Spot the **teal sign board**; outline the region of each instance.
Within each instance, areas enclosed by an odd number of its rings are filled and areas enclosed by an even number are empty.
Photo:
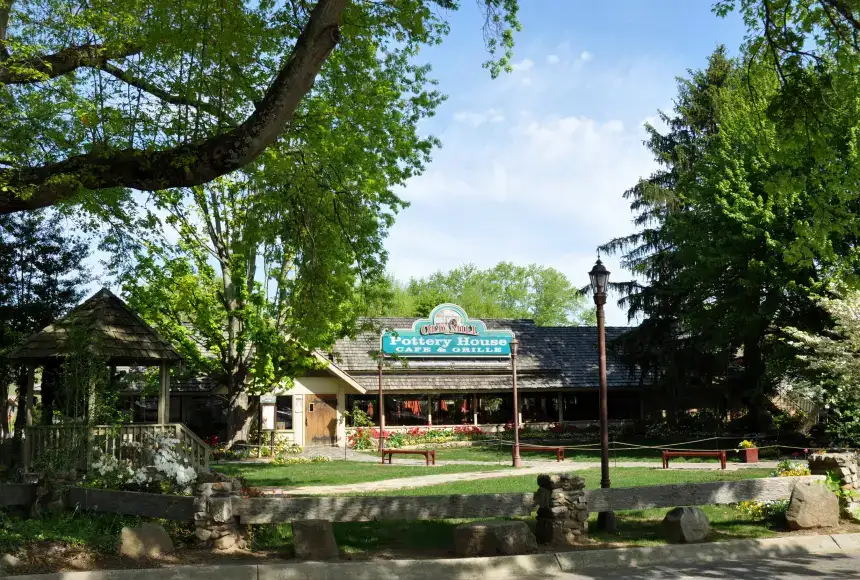
[[[515,338],[511,330],[488,330],[481,320],[470,320],[463,309],[453,304],[441,304],[433,309],[428,318],[415,321],[410,329],[397,329],[383,331],[381,342],[382,353],[389,356],[419,358],[507,358],[511,356],[511,341]]]

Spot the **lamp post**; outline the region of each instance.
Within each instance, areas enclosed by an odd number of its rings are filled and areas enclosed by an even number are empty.
[[[512,465],[516,468],[522,466],[520,451],[519,437],[518,433],[519,429],[518,392],[517,389],[517,360],[518,342],[515,337],[511,342],[512,373],[513,389],[513,411],[514,417],[513,421],[514,429],[514,441],[512,449]]]
[[[601,440],[601,488],[610,489],[609,464],[608,407],[607,402],[607,381],[604,308],[606,300],[609,272],[598,258],[589,274],[596,310],[598,337],[599,374],[599,405]],[[611,532],[616,530],[615,516],[613,511],[607,511],[598,513],[598,529]]]
[[[379,417],[378,421],[379,425],[379,443],[378,441],[381,463],[384,464],[384,403],[382,386],[383,376],[383,366],[381,358],[378,362],[378,413]]]

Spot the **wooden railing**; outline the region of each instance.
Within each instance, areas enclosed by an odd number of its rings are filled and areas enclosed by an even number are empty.
[[[132,424],[117,426],[97,426],[91,427],[75,425],[31,426],[25,430],[24,451],[25,471],[29,471],[42,460],[48,460],[61,469],[86,471],[98,451],[116,458],[129,459],[134,467],[150,465],[152,459],[148,453],[147,439],[152,436],[161,435],[176,439],[179,443],[173,448],[198,471],[209,471],[210,449],[203,441],[183,424]]]

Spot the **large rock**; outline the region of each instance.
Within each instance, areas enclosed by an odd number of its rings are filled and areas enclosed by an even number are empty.
[[[293,542],[296,557],[303,560],[322,560],[337,559],[340,554],[334,536],[331,522],[326,520],[293,520],[292,524]]]
[[[5,554],[0,560],[0,569],[8,568],[9,569],[17,567],[21,565],[21,560],[15,556],[11,554]]]
[[[454,546],[456,555],[468,557],[477,556],[510,555],[530,553],[536,549],[536,539],[524,521],[486,521],[463,524],[454,529]]]
[[[839,526],[839,505],[837,496],[821,483],[811,482],[813,483],[799,483],[794,487],[786,514],[787,526],[793,530]]]
[[[663,536],[672,543],[691,543],[703,541],[707,538],[710,532],[709,521],[703,510],[698,507],[677,507],[667,513],[662,523]]]
[[[173,543],[166,531],[161,525],[147,522],[137,527],[122,527],[119,545],[120,554],[131,558],[154,557],[172,553],[174,549]]]

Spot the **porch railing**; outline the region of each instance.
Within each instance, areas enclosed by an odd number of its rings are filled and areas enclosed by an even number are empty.
[[[25,429],[24,450],[25,471],[29,471],[41,461],[50,461],[53,465],[70,470],[86,471],[96,456],[96,452],[131,461],[133,468],[152,464],[147,443],[148,438],[159,435],[174,438],[179,442],[173,448],[198,471],[209,470],[210,449],[201,439],[182,423],[168,424],[133,424],[117,426],[88,426],[70,425],[30,426]]]

